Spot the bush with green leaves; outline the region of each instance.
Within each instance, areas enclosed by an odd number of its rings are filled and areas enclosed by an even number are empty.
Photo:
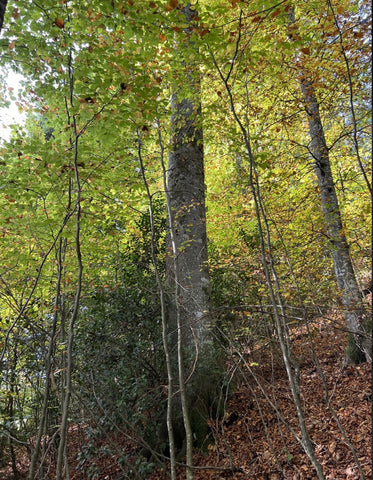
[[[113,266],[121,271],[121,284],[114,287],[108,286],[96,289],[90,295],[83,298],[75,339],[75,364],[74,371],[75,395],[75,413],[85,423],[99,426],[99,431],[122,430],[141,443],[142,439],[151,437],[154,427],[158,420],[159,404],[165,401],[163,385],[167,383],[165,371],[159,296],[152,263],[150,246],[151,234],[149,215],[144,213],[137,224],[140,235],[133,236],[127,244],[127,249],[115,260],[121,264]],[[155,207],[155,249],[159,258],[165,234],[165,215],[160,201]]]

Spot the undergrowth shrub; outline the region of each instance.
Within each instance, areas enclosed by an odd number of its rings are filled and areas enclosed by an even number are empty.
[[[141,447],[144,438],[149,438],[158,420],[157,411],[166,398],[163,387],[166,383],[159,294],[151,261],[150,240],[151,236],[149,214],[144,214],[137,223],[138,233],[130,238],[125,249],[113,262],[113,269],[119,269],[121,273],[121,281],[119,285],[96,288],[89,296],[83,297],[80,316],[75,338],[74,413],[77,421],[93,426],[98,440],[106,432],[123,432]],[[162,269],[161,245],[164,241],[165,225],[162,204],[155,202],[156,223],[156,252]],[[81,452],[81,463],[86,455]],[[148,468],[141,464],[142,471]]]

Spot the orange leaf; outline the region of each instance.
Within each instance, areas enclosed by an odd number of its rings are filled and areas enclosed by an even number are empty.
[[[61,29],[65,28],[64,27],[64,22],[62,18],[58,17],[57,17],[55,21],[56,26],[60,28]]]
[[[281,12],[281,10],[282,9],[278,8],[272,13],[272,18],[274,18],[278,16]]]
[[[209,29],[205,29],[200,32],[200,37],[203,37],[211,31]]]
[[[169,12],[177,8],[178,4],[178,0],[170,0],[169,5],[168,3],[165,7],[165,11],[168,12]]]

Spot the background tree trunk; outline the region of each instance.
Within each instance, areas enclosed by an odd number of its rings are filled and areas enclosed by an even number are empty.
[[[346,361],[350,363],[359,363],[364,360],[372,361],[372,346],[370,334],[367,330],[367,316],[362,305],[362,296],[359,289],[350,256],[348,243],[344,233],[340,210],[331,169],[328,149],[315,91],[312,82],[305,78],[301,78],[301,88],[308,117],[309,130],[311,139],[310,151],[313,158],[319,187],[326,230],[330,244],[335,273],[338,285],[342,293],[342,300],[347,327],[349,331],[348,344],[346,355]]]

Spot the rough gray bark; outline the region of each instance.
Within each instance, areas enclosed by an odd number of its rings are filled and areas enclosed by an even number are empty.
[[[172,258],[172,262],[176,262],[180,282],[179,289],[179,299],[185,321],[185,335],[192,344],[194,336],[200,345],[206,341],[206,322],[201,320],[209,309],[209,277],[207,263],[207,248],[204,173],[204,163],[202,129],[198,124],[200,120],[200,106],[188,99],[178,100],[174,98],[173,107],[174,112],[172,122],[174,129],[174,134],[172,140],[172,148],[169,159],[168,187],[173,227],[174,227],[177,258]]]
[[[203,136],[201,122],[200,83],[196,66],[187,61],[183,63],[184,82],[185,88],[178,87],[174,92],[172,100],[172,116],[171,120],[172,136],[168,168],[167,196],[170,228],[169,251],[167,262],[167,270],[168,284],[170,288],[169,325],[171,344],[178,347],[174,354],[175,373],[174,377],[179,379],[180,385],[175,387],[182,390],[185,383],[185,392],[181,391],[181,396],[185,393],[193,434],[198,439],[202,435],[208,410],[208,405],[211,400],[211,389],[216,390],[217,384],[212,382],[211,359],[213,355],[213,343],[208,313],[210,306],[210,285],[207,260],[207,245],[204,170]],[[177,48],[181,56],[193,50],[191,39],[191,29],[186,29],[183,44],[178,43]],[[192,26],[197,13],[188,5],[182,9],[187,23]],[[180,435],[186,435],[188,441],[188,430]],[[178,420],[175,418],[176,430]]]
[[[342,300],[346,322],[349,333],[348,345],[346,355],[346,361],[350,363],[358,363],[365,360],[372,361],[372,346],[370,334],[367,330],[367,316],[362,305],[362,297],[356,279],[349,251],[349,247],[344,232],[337,196],[330,164],[329,153],[325,138],[323,126],[319,110],[319,106],[312,82],[305,78],[301,78],[301,88],[308,118],[309,130],[311,139],[310,150],[314,162],[314,166],[320,192],[323,214],[336,276],[337,282],[342,294]]]

